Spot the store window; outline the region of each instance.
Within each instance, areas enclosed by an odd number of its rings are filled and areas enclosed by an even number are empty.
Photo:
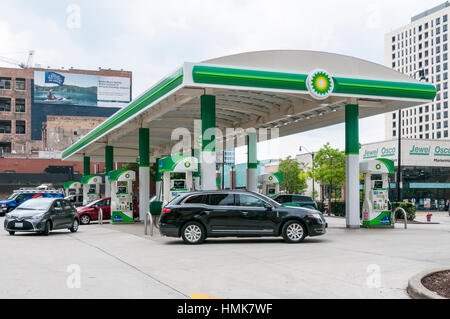
[[[9,98],[0,98],[0,112],[10,112],[11,110],[11,99]]]

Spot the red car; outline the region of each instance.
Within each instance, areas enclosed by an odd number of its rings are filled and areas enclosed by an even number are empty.
[[[80,221],[82,225],[88,225],[92,221],[98,221],[99,214],[99,210],[102,209],[103,211],[103,220],[105,221],[111,219],[111,198],[102,198],[102,199],[95,201],[84,207],[77,208],[77,212],[79,217],[80,217]],[[139,211],[137,202],[133,201],[133,214],[134,218],[139,217]]]

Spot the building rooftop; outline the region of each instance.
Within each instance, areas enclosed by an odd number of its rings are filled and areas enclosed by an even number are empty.
[[[446,2],[437,6],[427,10],[411,18],[411,22],[413,22],[425,17],[441,10],[446,8],[450,6],[450,4],[447,0]]]

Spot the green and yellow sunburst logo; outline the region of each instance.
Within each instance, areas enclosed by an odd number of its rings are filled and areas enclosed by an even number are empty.
[[[307,82],[307,87],[310,94],[313,98],[321,100],[325,99],[330,96],[334,89],[334,82],[332,77],[327,71],[323,70],[315,70],[308,75]]]
[[[184,164],[186,168],[190,168],[191,167],[191,163],[189,162],[185,162],[185,164]]]
[[[381,169],[381,165],[379,164],[377,164],[376,167],[377,170],[380,170]]]

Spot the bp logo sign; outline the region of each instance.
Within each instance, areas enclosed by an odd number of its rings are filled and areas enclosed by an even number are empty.
[[[185,164],[184,164],[186,168],[190,168],[191,167],[191,163],[189,162],[185,162]]]
[[[125,177],[127,179],[131,178],[130,177],[130,174],[126,174]]]
[[[312,97],[316,99],[321,100],[328,98],[333,91],[334,87],[334,82],[332,77],[327,71],[323,70],[315,70],[310,73],[306,81],[307,87],[309,92]]]
[[[381,165],[379,164],[377,164],[376,167],[377,170],[380,170],[381,169]]]
[[[269,178],[269,181],[273,181],[273,177],[271,175]]]

